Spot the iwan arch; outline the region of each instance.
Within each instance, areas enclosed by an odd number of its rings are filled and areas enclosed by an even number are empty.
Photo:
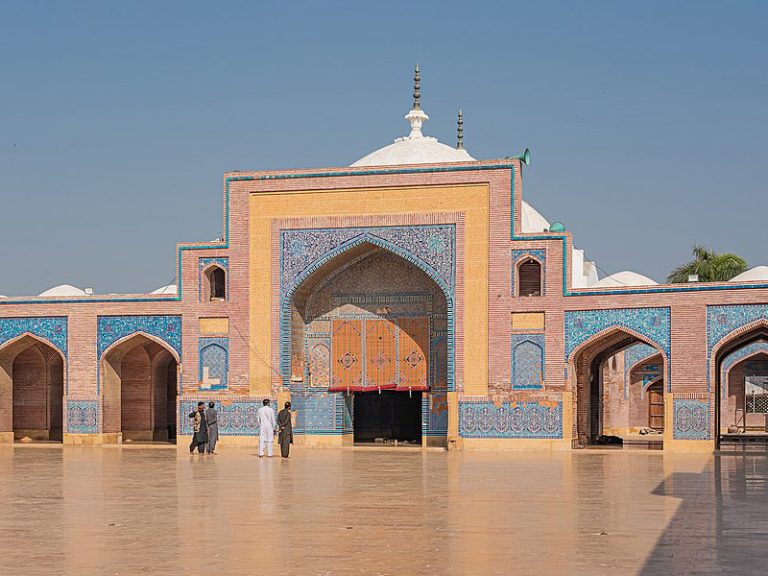
[[[66,443],[183,442],[190,430],[186,415],[199,399],[220,401],[222,444],[251,446],[259,441],[255,414],[263,398],[293,401],[298,445],[343,447],[361,441],[466,449],[570,449],[588,446],[607,434],[637,441],[641,433],[666,450],[701,451],[714,449],[721,437],[765,434],[768,379],[768,279],[758,268],[739,280],[717,284],[663,285],[628,271],[600,279],[563,225],[548,222],[523,200],[523,170],[530,156],[477,161],[459,144],[454,149],[422,134],[425,115],[416,89],[410,134],[344,168],[225,174],[224,238],[211,243],[178,245],[178,283],[145,295],[100,296],[63,286],[33,298],[0,298],[0,440],[5,441],[62,441]]]

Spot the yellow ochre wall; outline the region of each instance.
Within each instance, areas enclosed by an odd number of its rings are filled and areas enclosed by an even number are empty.
[[[263,359],[273,358],[271,313],[279,307],[272,302],[272,235],[271,220],[284,218],[364,216],[404,214],[403,208],[407,206],[411,214],[463,212],[465,216],[464,227],[464,358],[488,358],[488,271],[489,249],[489,186],[485,184],[397,187],[251,193],[249,202],[250,222],[250,330],[252,351],[249,362],[251,395],[269,395],[271,391],[271,369]],[[483,395],[488,393],[488,362],[473,362],[464,365],[465,394]]]

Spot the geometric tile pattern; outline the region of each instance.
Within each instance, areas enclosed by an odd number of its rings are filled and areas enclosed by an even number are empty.
[[[0,346],[9,341],[25,333],[29,333],[44,339],[48,341],[62,353],[65,358],[67,357],[67,317],[23,317],[21,318],[0,318]]]
[[[448,413],[447,392],[444,390],[437,390],[433,389],[429,394],[424,394],[422,398],[422,415],[423,427],[422,434],[425,436],[446,436],[448,428]]]
[[[538,261],[541,266],[542,271],[541,286],[541,294],[545,294],[545,288],[544,284],[545,276],[544,272],[546,269],[546,249],[523,249],[521,250],[512,250],[512,263],[511,286],[511,294],[515,296],[515,281],[517,268],[517,264],[524,258],[532,258]]]
[[[674,398],[673,435],[674,439],[687,440],[706,440],[710,438],[709,429],[709,401],[705,399],[690,399]]]
[[[667,306],[653,308],[638,308],[568,311],[565,312],[565,357],[567,362],[574,349],[594,335],[610,327],[626,328],[638,333],[658,345],[663,351],[667,359],[670,359],[671,337],[671,325],[670,310]]]
[[[228,350],[229,338],[199,338],[199,374],[198,379],[201,389],[212,390],[219,390],[227,388],[228,365]]]
[[[233,401],[227,404],[220,402],[216,402],[219,435],[228,436],[255,436],[259,435],[258,410],[263,406],[262,399],[248,401]],[[185,400],[180,403],[179,413],[180,425],[180,435],[191,435],[192,431],[188,415],[196,410],[197,400]],[[272,399],[270,406],[274,411],[276,402]]]
[[[530,402],[503,403],[499,408],[494,403],[486,401],[463,401],[459,407],[459,435],[468,438],[511,438],[562,439],[562,401],[548,403]]]
[[[98,404],[96,400],[67,400],[67,432],[70,434],[93,434],[98,433]]]
[[[544,357],[544,334],[512,334],[512,387],[516,389],[536,389],[542,387],[545,378]]]
[[[99,316],[97,330],[97,359],[101,358],[104,351],[115,342],[136,332],[142,332],[158,338],[168,344],[177,354],[180,359],[182,354],[181,345],[182,334],[181,325],[181,316],[161,315],[140,315],[138,316]]]

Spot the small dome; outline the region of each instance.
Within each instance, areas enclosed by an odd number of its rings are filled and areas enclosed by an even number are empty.
[[[560,222],[554,222],[549,228],[549,232],[564,232],[566,231],[566,227]]]
[[[86,294],[84,290],[68,284],[63,284],[51,288],[38,295],[44,297],[76,296],[82,296]]]
[[[623,271],[608,276],[590,285],[590,287],[610,287],[633,286],[642,286],[657,285],[658,283],[647,277],[631,271]]]
[[[752,268],[732,278],[729,282],[756,281],[768,281],[768,266],[761,265]]]
[[[151,292],[150,294],[169,295],[177,295],[177,284],[170,284],[159,288]]]

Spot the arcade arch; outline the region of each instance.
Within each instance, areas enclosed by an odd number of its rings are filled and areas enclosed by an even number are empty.
[[[3,433],[7,440],[61,441],[63,433],[63,408],[65,361],[61,352],[44,340],[27,333],[7,343],[0,348],[0,434]]]
[[[178,358],[173,350],[160,340],[143,333],[137,333],[117,342],[104,352],[100,365],[103,406],[103,432],[107,435],[113,435],[125,441],[174,441],[176,436],[176,407],[178,375]]]
[[[574,431],[575,445],[581,447],[604,443],[607,436],[631,437],[641,429],[646,428],[664,431],[664,396],[666,387],[667,359],[658,345],[633,331],[623,327],[613,327],[596,334],[575,350],[571,356],[573,374],[572,383],[575,405]],[[656,352],[632,366],[624,366],[624,351],[639,343],[649,346]],[[645,368],[650,365],[654,365],[654,373],[649,380],[650,371]]]

